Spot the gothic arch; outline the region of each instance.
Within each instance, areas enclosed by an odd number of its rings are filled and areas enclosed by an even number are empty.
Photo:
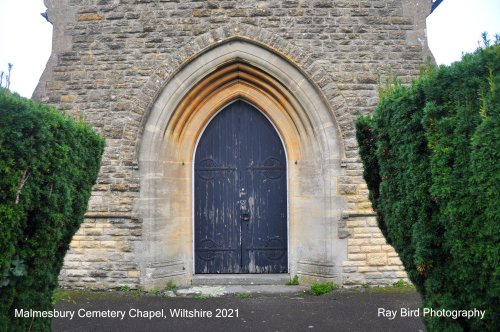
[[[237,99],[244,99],[265,113],[277,129],[283,139],[289,162],[289,209],[290,273],[333,278],[340,274],[339,268],[346,255],[344,240],[336,239],[338,220],[345,204],[336,191],[336,179],[341,174],[340,161],[345,154],[333,108],[311,77],[282,55],[268,48],[240,37],[233,37],[218,43],[192,57],[167,79],[145,118],[138,156],[141,191],[135,206],[135,212],[143,222],[143,240],[137,251],[142,263],[142,283],[148,288],[163,278],[175,277],[188,283],[193,274],[192,221],[192,166],[194,149],[202,130],[218,110]]]
[[[317,95],[329,108],[334,123],[340,134],[344,136],[340,128],[347,128],[352,126],[348,111],[346,100],[332,78],[321,64],[314,59],[314,50],[295,46],[288,41],[262,28],[255,26],[241,23],[228,25],[212,30],[197,37],[182,47],[176,52],[168,55],[161,66],[157,67],[139,95],[132,104],[132,108],[129,114],[129,120],[126,125],[136,129],[136,136],[134,140],[138,157],[139,153],[141,138],[150,115],[157,100],[166,87],[177,75],[182,70],[204,54],[225,44],[239,41],[247,45],[253,45],[262,50],[266,50],[273,54],[273,58],[279,58],[294,68],[294,72],[300,73],[302,79],[307,80],[317,93]]]

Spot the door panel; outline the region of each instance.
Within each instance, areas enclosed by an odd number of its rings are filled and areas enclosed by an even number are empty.
[[[286,181],[286,158],[283,146],[277,132],[265,116],[252,106],[242,101],[238,101],[226,107],[208,125],[199,142],[195,158],[195,273],[278,273],[287,272],[287,204]]]

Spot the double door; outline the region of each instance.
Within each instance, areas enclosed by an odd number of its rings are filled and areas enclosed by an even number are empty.
[[[286,159],[284,148],[276,130],[266,117],[253,106],[243,101],[239,100],[226,107],[215,116],[204,131],[198,144],[195,156],[195,273],[287,273],[287,202]]]

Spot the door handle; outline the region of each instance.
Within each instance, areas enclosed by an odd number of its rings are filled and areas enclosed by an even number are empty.
[[[241,188],[240,192],[239,193],[240,201],[239,199],[240,211],[240,216],[241,220],[245,221],[249,221],[250,219],[250,210],[248,201],[245,198],[247,194],[245,188]]]
[[[240,216],[243,221],[249,221],[250,219],[250,210],[249,205],[247,200],[243,199],[241,200],[240,201],[240,212],[241,212]]]

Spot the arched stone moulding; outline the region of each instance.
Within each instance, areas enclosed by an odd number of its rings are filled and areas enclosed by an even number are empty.
[[[221,109],[226,105],[237,99],[243,99],[260,109],[275,125],[284,141],[289,157],[295,160],[300,159],[300,145],[301,135],[304,144],[308,136],[312,136],[312,127],[306,113],[297,114],[292,104],[297,104],[291,95],[273,79],[257,69],[239,62],[237,62],[223,67],[207,76],[188,93],[172,116],[168,125],[166,134],[173,150],[179,151],[179,159],[189,160],[193,154],[194,142],[199,138],[203,129],[217,111]]]
[[[337,224],[345,204],[344,200],[336,191],[337,176],[342,175],[340,162],[344,152],[332,110],[319,90],[304,73],[280,55],[260,45],[241,39],[232,38],[195,56],[168,80],[153,105],[145,123],[139,151],[139,173],[141,181],[140,197],[135,204],[135,212],[143,222],[143,240],[136,253],[141,263],[141,282],[145,288],[163,286],[166,279],[175,279],[179,283],[188,284],[193,276],[193,224],[192,199],[193,195],[192,162],[197,141],[208,122],[221,108],[237,99],[243,99],[260,109],[273,123],[283,140],[288,157],[289,241],[289,274],[299,274],[302,278],[338,280],[341,274],[341,264],[346,258],[346,241],[337,238]]]

